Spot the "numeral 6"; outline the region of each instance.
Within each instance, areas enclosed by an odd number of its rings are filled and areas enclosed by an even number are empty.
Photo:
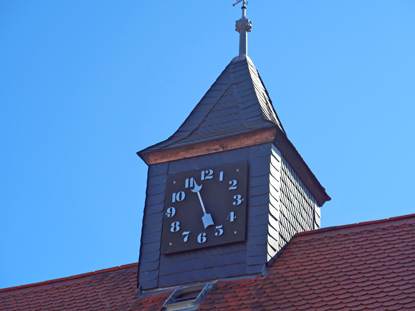
[[[198,243],[201,244],[205,243],[207,240],[206,234],[207,233],[203,232],[199,234],[197,240]]]

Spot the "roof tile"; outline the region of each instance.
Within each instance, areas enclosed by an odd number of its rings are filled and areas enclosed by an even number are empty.
[[[415,214],[393,219],[319,230],[298,234],[291,240],[270,269],[267,275],[253,278],[219,281],[214,284],[208,295],[202,302],[198,310],[327,310],[415,310],[415,260],[408,255],[415,249]],[[137,265],[133,264],[72,277],[13,288],[0,290],[0,310],[14,311],[23,309],[52,310],[160,310],[172,291],[134,299]],[[385,247],[385,242],[399,244],[399,248]],[[405,244],[398,238],[401,234],[405,234]]]

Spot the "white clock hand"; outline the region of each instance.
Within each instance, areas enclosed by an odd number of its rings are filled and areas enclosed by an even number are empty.
[[[191,191],[197,193],[204,215],[202,217],[203,224],[206,230],[207,226],[214,225],[213,220],[210,214],[207,214],[206,211],[202,198],[200,194],[200,191],[202,187],[202,185],[198,186],[196,182],[194,182],[195,186],[194,187]]]

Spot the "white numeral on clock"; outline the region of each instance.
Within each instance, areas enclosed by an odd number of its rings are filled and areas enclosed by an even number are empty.
[[[186,190],[188,188],[193,188],[195,185],[195,181],[193,177],[189,178],[186,178],[185,182],[185,186]]]
[[[201,172],[201,180],[212,179],[213,177],[213,170],[211,169],[207,169],[209,170],[205,170]]]
[[[236,206],[241,204],[243,200],[242,196],[238,194],[239,195],[236,195],[232,198],[236,201],[233,202],[233,205],[237,205]]]
[[[215,231],[215,236],[221,236],[224,232],[223,228],[222,230],[223,226],[224,225],[219,225],[221,226],[216,226]]]
[[[237,180],[231,180],[230,182],[229,180],[229,184],[231,185],[229,188],[229,190],[236,190],[237,188]]]
[[[176,232],[180,230],[180,222],[176,221],[172,223],[171,226],[170,231],[172,232]]]
[[[237,217],[236,216],[234,212],[233,210],[232,213],[231,211],[227,217],[227,220],[231,221],[229,222],[234,222]]]
[[[188,242],[189,237],[190,233],[190,231],[184,231],[182,234],[182,235],[184,238],[183,240],[185,243]]]
[[[185,193],[184,191],[180,191],[180,192],[173,193],[172,196],[172,203],[179,202],[183,201],[185,198]]]
[[[173,217],[176,213],[176,209],[173,207],[169,207],[166,212],[166,216],[169,218]]]
[[[207,241],[206,234],[207,233],[203,232],[199,234],[197,240],[198,243],[201,244],[205,243]]]

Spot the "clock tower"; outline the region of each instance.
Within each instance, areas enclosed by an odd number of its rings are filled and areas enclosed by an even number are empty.
[[[242,18],[236,22],[236,30],[240,35],[239,55],[232,60],[177,131],[166,140],[142,150],[138,154],[149,166],[140,251],[138,281],[140,293],[152,292],[172,287],[203,284],[220,279],[258,275],[265,273],[275,257],[296,232],[320,228],[320,207],[330,199],[322,186],[288,138],[272,104],[271,100],[255,66],[247,55],[247,33],[251,31],[251,23],[246,17],[246,6],[244,1]]]

